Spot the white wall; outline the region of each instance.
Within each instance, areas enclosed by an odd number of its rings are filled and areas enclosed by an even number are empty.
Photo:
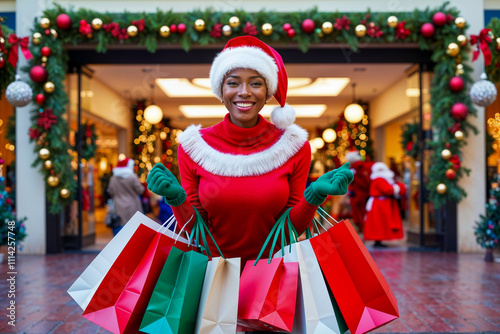
[[[406,80],[406,76],[404,76],[370,102],[370,124],[372,128],[376,128],[385,124],[396,118],[401,116],[410,111],[410,100],[406,95],[406,91],[407,85]]]

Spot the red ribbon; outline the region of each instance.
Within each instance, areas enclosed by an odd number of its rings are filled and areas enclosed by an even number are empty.
[[[18,44],[21,48],[21,50],[26,60],[28,60],[32,58],[33,57],[31,53],[28,48],[29,41],[29,37],[18,38],[15,34],[11,34],[8,39],[8,41],[11,45],[8,60],[13,67],[16,68],[18,59]]]
[[[483,28],[479,35],[470,35],[470,44],[473,45],[479,43],[479,46],[476,47],[473,53],[473,62],[478,58],[480,52],[479,47],[483,53],[484,58],[485,62],[485,66],[489,66],[492,60],[492,55],[490,50],[488,44],[492,42],[489,32],[491,32],[491,29]]]

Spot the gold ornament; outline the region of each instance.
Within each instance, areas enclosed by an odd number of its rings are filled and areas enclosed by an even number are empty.
[[[222,34],[225,36],[230,36],[232,33],[232,28],[228,25],[224,25],[222,28]]]
[[[56,30],[54,29],[50,29],[50,32],[54,38],[57,38],[58,36],[58,34]]]
[[[94,30],[100,30],[102,28],[103,24],[102,20],[99,18],[94,18],[92,21],[91,25]]]
[[[492,31],[490,31],[492,30],[488,31],[488,35],[491,39],[495,39],[495,37]]]
[[[137,36],[138,32],[138,28],[134,25],[129,25],[127,29],[127,33],[129,37],[133,37]]]
[[[262,25],[261,30],[262,34],[266,36],[268,36],[272,34],[273,30],[273,26],[269,23],[266,23]]]
[[[0,44],[4,44],[5,43],[5,39],[2,37],[0,37]]]
[[[45,63],[49,60],[48,59],[46,56],[42,56],[41,59],[42,62]]]
[[[451,157],[451,151],[447,149],[445,149],[441,151],[441,157],[445,160],[449,160]]]
[[[91,33],[89,33],[85,36],[89,39],[92,39],[93,38],[93,34]]]
[[[459,48],[458,44],[454,43],[449,43],[446,52],[449,56],[453,57],[457,56],[460,52],[460,48]]]
[[[457,17],[455,20],[455,25],[458,26],[456,27],[461,29],[464,28],[466,24],[466,20],[462,17]]]
[[[321,29],[324,34],[331,34],[333,31],[333,24],[331,22],[327,21],[323,23]]]
[[[37,32],[35,32],[32,37],[32,43],[35,45],[39,45],[41,41],[42,36],[41,33]]]
[[[53,164],[51,160],[45,160],[44,164],[44,168],[48,170],[52,169],[53,168]]]
[[[50,156],[50,151],[46,148],[41,148],[38,153],[40,158],[44,160],[48,159]]]
[[[45,17],[40,20],[40,27],[44,29],[48,29],[50,27],[50,23],[51,24],[49,19]]]
[[[68,189],[64,188],[61,189],[59,195],[60,193],[61,198],[65,199],[69,198],[70,194],[70,191]]]
[[[464,138],[464,133],[462,131],[458,130],[459,131],[456,131],[454,135],[456,139],[460,141],[461,140]]]
[[[437,185],[436,190],[438,193],[439,194],[445,194],[447,190],[447,188],[445,184],[442,183]]]
[[[500,48],[500,37],[496,38],[496,44],[497,48]]]
[[[239,26],[240,25],[240,21],[238,17],[234,16],[229,19],[229,25],[231,28],[235,28]]]
[[[388,16],[387,22],[388,26],[392,28],[395,28],[397,26],[398,22],[398,18],[395,16],[390,16],[389,18]]]
[[[365,25],[360,24],[355,27],[355,35],[360,38],[365,36],[366,34],[366,30],[367,30]]]
[[[48,81],[44,84],[43,89],[45,92],[50,94],[51,93],[55,90],[55,86],[53,82]]]
[[[463,47],[467,45],[468,41],[466,36],[464,35],[459,35],[458,37],[457,35],[457,40],[460,46]]]
[[[196,31],[200,32],[204,30],[205,30],[206,25],[204,20],[200,19],[197,19],[194,24],[194,27]]]
[[[52,187],[56,187],[59,183],[59,178],[56,176],[49,176],[47,179],[47,183]]]
[[[456,67],[456,75],[458,76],[464,74],[463,64],[457,64]]]
[[[169,27],[165,25],[165,26],[160,27],[159,31],[159,35],[164,38],[169,37],[170,35],[170,29]]]

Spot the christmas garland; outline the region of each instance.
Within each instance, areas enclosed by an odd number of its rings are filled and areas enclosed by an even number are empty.
[[[85,121],[81,126],[83,136],[81,144],[81,157],[86,160],[90,160],[91,158],[95,157],[97,148],[97,144],[96,142],[98,138],[96,132],[95,124],[89,121]],[[76,150],[76,147],[73,148]]]
[[[419,149],[418,138],[419,123],[412,121],[414,122],[404,124],[402,127],[401,141],[401,145],[405,155],[417,160],[419,156],[418,147]]]
[[[269,43],[293,44],[305,53],[311,46],[324,43],[346,45],[356,51],[360,45],[383,43],[417,44],[423,50],[431,50],[436,73],[432,86],[432,125],[439,139],[431,143],[435,152],[429,177],[430,200],[438,207],[449,201],[458,201],[467,194],[458,184],[458,179],[469,171],[460,164],[461,149],[465,144],[465,137],[476,130],[469,121],[470,116],[476,116],[465,87],[471,84],[470,68],[462,64],[468,57],[468,38],[464,35],[468,25],[464,19],[458,16],[458,11],[445,4],[435,9],[418,10],[408,13],[359,13],[320,12],[314,9],[299,12],[281,13],[266,11],[251,13],[240,10],[232,12],[220,12],[210,9],[179,13],[160,11],[153,13],[101,13],[87,9],[67,10],[57,5],[52,9],[44,11],[42,19],[35,19],[32,40],[32,50],[34,57],[24,71],[29,72],[33,82],[34,99],[37,107],[32,110],[32,125],[29,136],[36,143],[35,150],[40,153],[44,149],[48,150],[53,161],[51,168],[47,168],[45,159],[39,158],[34,162],[34,166],[44,165],[41,169],[48,181],[47,193],[52,212],[57,212],[68,200],[67,193],[76,190],[68,144],[63,140],[67,133],[67,125],[62,116],[68,101],[62,85],[66,71],[67,54],[62,45],[69,44],[78,45],[82,44],[93,45],[98,52],[104,52],[112,45],[139,45],[154,53],[160,44],[180,45],[186,51],[197,45],[222,44],[233,37],[241,35],[253,35]],[[447,177],[441,168],[447,166],[452,155],[454,157],[455,179]],[[458,83],[451,88],[451,80]]]
[[[6,25],[1,24],[4,20],[0,17],[0,93],[4,91],[9,84],[13,81],[15,77],[16,69],[9,60],[10,53],[12,45],[9,41],[9,38],[12,32]]]
[[[486,215],[480,215],[480,221],[476,222],[474,232],[478,243],[482,248],[491,249],[500,248],[499,238],[500,240],[500,188],[498,187],[491,189],[490,198],[486,206]]]

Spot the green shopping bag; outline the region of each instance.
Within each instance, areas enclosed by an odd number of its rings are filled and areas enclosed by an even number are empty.
[[[200,215],[195,209],[196,217],[191,235],[191,240],[195,240],[195,246],[207,255],[192,251],[184,252],[176,248],[172,247],[151,297],[140,326],[140,331],[151,334],[167,333],[172,334],[184,334],[193,332],[208,260],[211,255],[205,235],[207,232],[218,249],[217,245]],[[201,239],[203,247],[199,244]]]
[[[205,273],[206,267],[208,263],[208,256],[192,251],[184,252],[174,247],[173,246],[155,287],[143,318],[139,331],[152,334],[161,333],[192,333],[196,319],[196,315]]]

